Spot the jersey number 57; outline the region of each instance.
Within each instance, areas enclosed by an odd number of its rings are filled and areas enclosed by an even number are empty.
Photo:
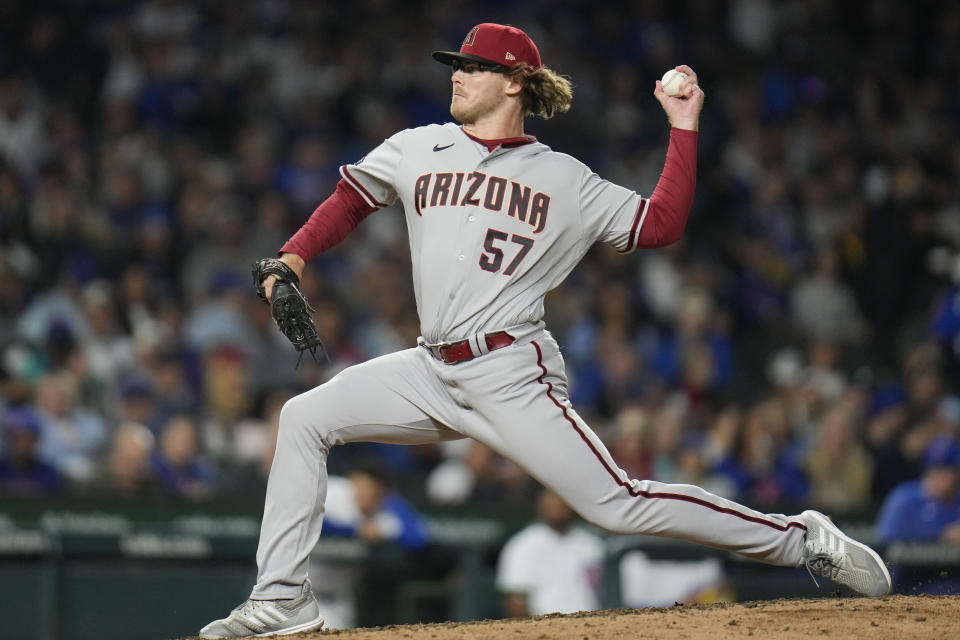
[[[502,271],[503,275],[510,276],[515,272],[520,263],[530,251],[534,243],[533,239],[515,234],[511,236],[505,232],[490,228],[487,233],[483,246],[484,250],[479,259],[479,266],[483,269],[493,273],[500,271],[504,258],[504,250],[497,246],[495,243],[509,240],[513,243],[519,245],[519,249],[506,268]]]

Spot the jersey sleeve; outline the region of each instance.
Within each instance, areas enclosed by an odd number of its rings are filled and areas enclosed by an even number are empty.
[[[619,253],[629,253],[637,247],[637,240],[650,203],[648,199],[631,190],[602,179],[596,173],[590,172],[582,181],[579,194],[581,217],[585,232],[590,242],[601,241],[611,244]]]
[[[397,200],[396,184],[397,172],[402,156],[402,141],[405,131],[401,131],[387,139],[355,164],[341,165],[340,172],[343,179],[361,195],[368,205],[379,208],[393,204]]]

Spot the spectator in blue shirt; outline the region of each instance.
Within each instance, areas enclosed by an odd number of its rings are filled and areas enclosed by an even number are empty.
[[[404,548],[412,550],[422,548],[428,541],[426,524],[421,515],[397,493],[391,489],[387,476],[374,465],[364,465],[351,472],[348,478],[332,476],[328,479],[328,491],[323,534],[336,534],[360,538],[371,542],[392,541]]]
[[[8,408],[3,417],[3,447],[0,456],[0,497],[31,497],[54,494],[60,488],[61,480],[60,475],[55,468],[40,457],[39,450],[40,419],[32,408],[26,407]]]
[[[184,414],[172,416],[163,426],[159,440],[159,447],[154,452],[151,458],[151,470],[166,495],[179,500],[200,501],[210,499],[215,493],[217,480],[214,468],[205,460],[200,451],[198,439],[198,426],[192,418]]]
[[[924,472],[920,478],[902,483],[895,487],[886,498],[880,513],[878,525],[878,539],[884,543],[914,541],[934,542],[940,541],[960,546],[960,445],[955,438],[942,436],[933,440],[925,452],[924,461]]]

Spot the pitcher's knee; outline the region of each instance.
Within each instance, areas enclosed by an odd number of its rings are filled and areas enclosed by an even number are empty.
[[[558,494],[549,489],[544,489],[539,496],[537,508],[539,517],[548,523],[554,522],[558,524],[562,521],[573,518],[575,513],[588,522],[613,533],[636,533],[635,529],[624,516],[623,507],[617,501],[605,503],[591,500],[585,496],[574,495],[568,494],[564,496]]]
[[[278,441],[289,439],[298,442],[329,448],[327,437],[334,426],[330,424],[327,416],[322,409],[317,407],[317,398],[307,396],[312,392],[308,392],[289,399],[283,406],[279,416],[279,422]]]
[[[636,528],[629,523],[625,518],[619,517],[615,514],[604,513],[595,515],[591,517],[584,516],[585,519],[592,524],[614,534],[632,534],[637,533]]]
[[[614,503],[592,503],[580,504],[571,503],[571,507],[586,521],[609,532],[617,534],[633,534],[638,533],[636,524],[632,522],[629,514],[625,512],[622,505]]]

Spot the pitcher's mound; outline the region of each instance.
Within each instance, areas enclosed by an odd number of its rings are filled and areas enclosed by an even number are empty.
[[[670,608],[614,610],[566,615],[549,615],[527,619],[417,625],[399,625],[377,628],[322,632],[288,636],[292,640],[605,640],[649,638],[660,640],[710,638],[714,640],[750,637],[807,640],[811,638],[920,640],[960,638],[960,596],[889,596],[881,598],[839,598],[779,600],[729,604],[675,606]]]

